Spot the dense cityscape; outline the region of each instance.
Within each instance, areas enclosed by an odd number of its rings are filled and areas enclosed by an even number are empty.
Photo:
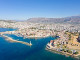
[[[11,31],[1,32],[0,34],[4,37],[8,39],[5,39],[11,42],[16,42],[29,45],[29,43],[26,43],[21,41],[17,41],[9,37],[4,36],[4,34],[13,34],[17,36],[21,36],[25,38],[23,39],[28,38],[41,38],[51,36],[55,37],[53,36],[58,36],[60,37],[55,40],[51,40],[46,46],[46,50],[47,49],[58,52],[59,53],[63,54],[67,56],[78,57],[80,54],[80,47],[79,49],[80,45],[79,40],[80,42],[79,38],[80,40],[79,33],[80,31],[79,24],[74,25],[72,24],[59,24],[61,23],[54,24],[56,23],[51,24],[37,23],[33,24],[35,23],[29,22],[13,22],[15,21],[10,22],[6,21],[8,22],[2,21],[0,21],[0,27],[3,28],[12,28],[17,29],[15,31]],[[30,41],[30,45],[33,45],[31,43]]]

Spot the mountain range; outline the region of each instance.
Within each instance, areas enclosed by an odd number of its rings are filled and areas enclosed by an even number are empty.
[[[27,22],[40,23],[73,23],[77,24],[80,23],[80,16],[73,16],[69,17],[59,18],[31,18],[27,20]]]
[[[76,24],[80,24],[80,15],[76,16],[73,16],[61,18],[30,18],[25,21],[24,19],[24,22],[26,22],[39,23],[67,23]],[[19,21],[13,20],[0,20],[0,21],[11,22],[17,22]]]

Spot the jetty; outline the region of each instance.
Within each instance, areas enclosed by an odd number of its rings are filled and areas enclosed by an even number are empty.
[[[5,32],[0,32],[0,35],[7,34],[14,34],[15,32],[16,31],[7,31]],[[16,33],[17,33],[18,32],[16,32]]]
[[[21,41],[19,41],[15,40],[10,37],[3,35],[2,35],[7,41],[11,42],[15,42],[23,44],[30,46],[32,45],[31,40],[30,43]]]

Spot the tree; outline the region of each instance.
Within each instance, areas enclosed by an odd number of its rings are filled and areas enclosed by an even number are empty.
[[[78,54],[78,52],[73,53],[76,54]]]
[[[67,51],[68,53],[72,53],[72,51],[70,50]]]

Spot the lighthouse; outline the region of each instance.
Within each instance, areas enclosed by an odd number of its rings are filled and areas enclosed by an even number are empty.
[[[30,45],[32,45],[31,41],[30,40]]]

